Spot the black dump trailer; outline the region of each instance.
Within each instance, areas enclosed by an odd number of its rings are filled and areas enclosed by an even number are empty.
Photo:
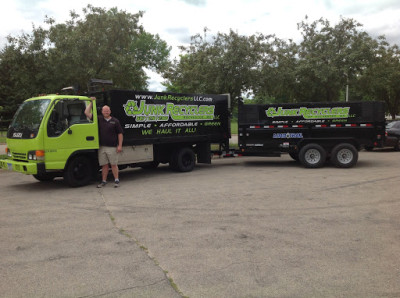
[[[192,170],[196,162],[201,163],[211,163],[211,144],[217,144],[222,148],[229,147],[230,129],[230,95],[192,94],[185,94],[121,90],[110,90],[105,92],[94,94],[97,98],[97,105],[99,113],[102,105],[109,105],[113,115],[120,120],[124,132],[123,151],[120,161],[120,166],[127,165],[132,166],[155,167],[160,163],[169,163],[170,167],[176,170],[184,172]]]
[[[282,152],[288,152],[293,159],[300,161],[306,168],[317,168],[323,166],[326,160],[330,160],[336,167],[347,168],[354,166],[358,159],[358,151],[364,148],[382,147],[385,135],[385,106],[383,102],[347,102],[313,103],[279,104],[244,104],[239,101],[238,116],[239,150],[242,155],[265,156],[280,156]]]

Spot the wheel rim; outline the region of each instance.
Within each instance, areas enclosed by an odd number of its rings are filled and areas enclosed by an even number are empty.
[[[344,148],[344,149],[339,150],[337,154],[337,160],[342,164],[349,164],[353,159],[354,158],[353,153],[351,150],[347,149]]]
[[[76,164],[73,169],[73,175],[75,179],[80,180],[88,176],[89,171],[88,169],[89,165],[83,162],[80,162]]]
[[[192,156],[189,154],[185,154],[182,159],[182,164],[186,167],[190,166],[192,163]]]
[[[321,152],[316,149],[308,149],[305,155],[305,159],[307,163],[312,164],[317,164],[321,159]]]

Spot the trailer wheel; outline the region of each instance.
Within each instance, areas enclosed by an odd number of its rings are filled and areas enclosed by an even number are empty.
[[[91,161],[87,157],[83,156],[77,156],[70,161],[67,166],[64,173],[64,179],[70,187],[76,187],[86,185],[90,182],[93,176],[93,172],[92,165]]]
[[[176,150],[172,155],[170,163],[170,167],[177,171],[183,172],[187,172],[192,171],[195,165],[195,155],[192,149],[191,149],[187,147],[183,147]]]
[[[299,159],[302,165],[307,168],[318,168],[323,166],[325,162],[327,154],[326,153],[325,149],[321,146],[317,144],[312,143],[306,145],[302,147],[299,153]]]
[[[339,144],[333,148],[331,155],[331,160],[333,164],[337,167],[342,168],[349,168],[353,166],[357,163],[358,159],[358,152],[356,148],[351,144],[345,143],[341,143],[343,144]]]

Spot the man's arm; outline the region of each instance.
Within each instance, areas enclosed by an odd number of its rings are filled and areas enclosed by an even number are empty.
[[[84,112],[86,116],[87,117],[89,118],[87,119],[91,119],[93,118],[92,109],[93,105],[93,101],[97,99],[94,97],[89,98],[91,99],[90,103],[89,104],[86,108]]]
[[[122,152],[123,135],[122,133],[121,133],[119,133],[118,136],[118,143],[117,152]]]

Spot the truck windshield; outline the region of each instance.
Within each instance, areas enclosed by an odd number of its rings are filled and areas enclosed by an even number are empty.
[[[19,138],[23,139],[32,138],[36,137],[41,123],[50,102],[50,99],[42,99],[29,101],[24,102],[18,109],[11,123],[9,128],[7,138]]]

